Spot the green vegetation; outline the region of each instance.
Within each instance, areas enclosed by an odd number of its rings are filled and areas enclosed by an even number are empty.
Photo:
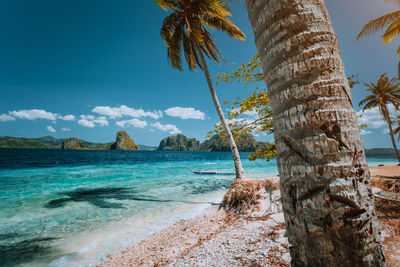
[[[0,148],[59,148],[59,146],[52,145],[41,142],[34,140],[26,138],[5,137],[0,137]]]
[[[393,123],[391,119],[389,111],[388,104],[392,104],[397,112],[400,108],[400,84],[399,80],[395,78],[389,79],[385,73],[383,73],[378,80],[376,84],[373,82],[369,84],[364,82],[364,84],[367,88],[367,92],[371,93],[364,99],[359,103],[359,106],[364,106],[363,111],[370,109],[374,107],[378,107],[381,114],[383,118],[389,126],[389,131],[391,138],[394,150],[398,159],[400,164],[400,157],[396,144],[394,137],[394,132],[392,128]]]

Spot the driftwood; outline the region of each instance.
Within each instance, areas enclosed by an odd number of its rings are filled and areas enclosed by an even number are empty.
[[[374,194],[374,196],[381,199],[385,199],[386,200],[395,202],[400,203],[400,197],[398,194],[388,191],[386,191],[376,187],[373,187],[372,190]]]

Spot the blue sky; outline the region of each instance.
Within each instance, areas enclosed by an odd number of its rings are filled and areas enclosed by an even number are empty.
[[[113,140],[117,131],[125,129],[138,144],[157,145],[162,138],[181,132],[188,136],[202,140],[218,119],[202,72],[178,71],[172,69],[166,58],[166,47],[159,34],[162,21],[167,14],[151,0],[134,1],[128,0],[111,1],[101,0],[1,0],[0,7],[0,136],[37,137],[49,135],[59,138],[74,136],[89,141],[108,142]],[[341,45],[341,50],[347,74],[358,74],[361,81],[373,82],[385,71],[391,76],[396,76],[398,58],[395,53],[400,39],[395,40],[392,45],[383,45],[379,33],[356,42],[356,35],[369,20],[394,10],[395,6],[382,0],[325,0]],[[244,42],[232,40],[215,31],[215,41],[230,64],[217,65],[210,62],[209,66],[212,73],[234,70],[240,63],[249,61],[256,52],[252,31],[248,20],[244,2],[232,2],[233,22],[245,32],[248,39]],[[362,118],[370,122],[370,126],[362,136],[366,147],[391,147],[390,138],[385,132],[386,128],[376,110],[372,110]],[[219,84],[216,89],[221,100],[247,96],[251,89],[245,89],[236,84],[225,85]],[[357,86],[353,91],[353,102],[358,103],[366,94],[364,86]],[[261,137],[260,140],[272,140],[272,137]]]

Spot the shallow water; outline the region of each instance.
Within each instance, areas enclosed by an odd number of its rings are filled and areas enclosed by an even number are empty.
[[[193,174],[192,169],[213,168],[203,163],[213,161],[220,170],[234,170],[231,154],[226,152],[177,152],[155,151],[85,151],[10,149],[0,149],[0,266],[27,265],[71,266],[94,265],[108,254],[125,247],[183,218],[188,218],[197,214],[204,208],[219,202],[221,197],[233,181],[234,176],[199,175]],[[254,161],[247,160],[248,153],[243,153],[243,164],[249,178],[260,178],[277,175],[276,162]],[[395,163],[395,159],[367,159],[370,166]]]

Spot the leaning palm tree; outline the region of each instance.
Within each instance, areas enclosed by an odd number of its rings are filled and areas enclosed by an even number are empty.
[[[377,18],[372,20],[367,24],[363,28],[356,39],[358,40],[364,36],[366,36],[376,32],[380,30],[385,30],[384,35],[383,33],[382,40],[386,43],[384,44],[389,44],[396,36],[400,35],[400,10],[395,11]],[[387,2],[393,2],[400,7],[400,0],[384,0]],[[398,67],[398,76],[400,79],[400,61]],[[400,56],[400,45],[396,53]]]
[[[379,222],[375,215],[373,194],[371,190],[370,177],[356,116],[352,105],[351,94],[340,54],[339,43],[334,31],[323,0],[246,0],[247,9],[254,33],[256,46],[260,56],[274,121],[274,135],[277,152],[277,162],[280,179],[281,199],[285,218],[286,230],[291,249],[292,266],[386,266],[380,239]]]
[[[393,123],[390,115],[388,105],[392,104],[396,110],[400,110],[400,81],[396,78],[389,79],[385,73],[383,73],[378,80],[377,83],[372,82],[369,84],[364,82],[364,84],[367,88],[367,92],[372,93],[369,95],[359,103],[359,106],[364,106],[362,111],[373,108],[374,107],[378,107],[381,114],[388,125],[391,138],[394,150],[400,164],[400,156],[396,144],[394,136],[395,134],[392,127]]]
[[[231,15],[225,2],[220,0],[156,0],[154,1],[167,11],[172,8],[172,14],[168,15],[164,20],[161,31],[161,35],[167,46],[168,58],[174,68],[182,70],[182,48],[187,63],[190,70],[196,70],[198,66],[204,72],[212,98],[223,127],[226,133],[232,151],[235,167],[236,175],[236,179],[247,179],[241,163],[239,152],[232,134],[225,119],[209,73],[205,56],[220,64],[220,59],[224,59],[215,44],[210,33],[207,31],[206,27],[220,30],[226,33],[231,37],[235,39],[244,40],[245,34],[226,17]]]
[[[399,142],[400,140],[400,115],[397,115],[396,120],[396,122],[395,122],[397,126],[396,127],[393,131],[394,135],[397,135],[398,137]]]

